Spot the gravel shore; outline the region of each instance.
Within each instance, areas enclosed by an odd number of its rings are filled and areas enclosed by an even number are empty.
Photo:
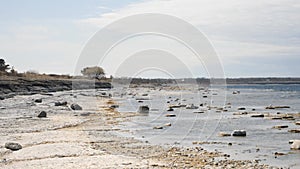
[[[0,101],[1,113],[0,133],[1,137],[0,142],[0,168],[273,168],[255,161],[239,161],[230,159],[226,154],[219,152],[209,152],[200,147],[187,148],[173,147],[166,147],[156,146],[130,138],[117,136],[114,132],[128,132],[116,127],[120,122],[128,121],[130,117],[138,115],[137,113],[119,113],[109,106],[115,103],[102,91],[90,92],[92,91],[80,91],[70,92],[59,92],[50,95],[14,96],[16,97]],[[23,148],[17,151],[8,150],[4,145],[8,142],[15,142],[21,144]],[[82,107],[82,110],[71,110],[70,105],[76,103]],[[55,102],[59,102],[64,100],[68,104],[64,106],[55,106]],[[47,113],[47,118],[41,118],[37,117],[42,110]],[[43,101],[36,104],[35,99],[40,99]]]

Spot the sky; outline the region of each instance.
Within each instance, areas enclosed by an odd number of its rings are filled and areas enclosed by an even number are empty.
[[[50,1],[30,0],[2,0],[0,7],[0,58],[4,58],[7,62],[20,72],[32,70],[42,73],[74,74],[74,70],[81,52],[91,37],[105,26],[127,16],[145,13],[158,13],[171,15],[179,18],[191,24],[201,31],[209,40],[218,54],[226,77],[300,77],[300,0],[263,0],[257,1],[243,0],[155,0],[76,0],[54,0]],[[195,65],[192,69],[200,73],[194,76],[203,76],[203,65]],[[109,69],[110,65],[103,65],[108,75],[116,73]],[[178,65],[177,72],[181,71]]]

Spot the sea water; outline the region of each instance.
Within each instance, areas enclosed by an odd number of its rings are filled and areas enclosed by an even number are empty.
[[[123,134],[152,144],[165,145],[172,145],[188,147],[191,146],[200,146],[211,151],[219,151],[229,154],[233,159],[242,160],[257,160],[274,166],[283,167],[300,168],[300,150],[290,150],[289,140],[300,139],[300,134],[288,132],[291,129],[299,129],[294,120],[272,120],[265,118],[251,118],[250,115],[234,115],[234,113],[240,112],[263,113],[268,113],[272,115],[287,113],[300,113],[300,84],[268,84],[266,85],[228,85],[227,88],[207,89],[201,89],[194,85],[187,85],[179,90],[165,90],[159,87],[147,88],[126,88],[118,89],[117,93],[122,94],[113,97],[120,105],[119,111],[124,113],[129,112],[136,112],[139,106],[147,104],[150,108],[150,113],[147,115],[133,117],[129,122],[123,123],[120,127],[130,130],[130,134]],[[246,130],[248,136],[244,137],[220,137],[217,133],[222,132],[230,133],[234,130]],[[174,105],[179,104],[193,104],[199,107],[198,109],[175,108],[174,111],[167,111],[169,105]],[[265,109],[269,105],[280,106],[290,106],[290,108],[284,109]],[[273,129],[277,125],[288,125],[288,128],[280,129]],[[275,152],[284,153],[287,155],[279,156],[274,156]],[[176,117],[165,117],[165,115],[170,113],[176,115]],[[216,110],[221,107],[228,111],[226,112]],[[153,129],[156,126],[163,126],[161,130]],[[205,143],[200,145],[194,145],[193,142],[200,142]],[[171,123],[171,126],[164,126],[166,123]],[[239,91],[239,94],[233,94],[234,91]],[[247,110],[237,110],[241,107]],[[201,111],[205,113],[194,113]],[[199,106],[203,103],[203,107]],[[231,147],[228,143],[232,143]]]

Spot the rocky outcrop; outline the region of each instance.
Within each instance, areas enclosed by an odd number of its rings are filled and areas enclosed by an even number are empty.
[[[41,94],[51,92],[53,92],[71,90],[89,89],[108,88],[112,88],[111,84],[107,82],[101,82],[90,80],[80,80],[82,79],[76,80],[69,79],[57,80],[39,80],[33,79],[32,80],[21,78],[17,78],[19,79],[12,79],[14,80],[6,79],[0,79],[0,100],[1,100],[14,97],[16,95],[26,95]],[[38,102],[36,103],[40,103],[41,100],[37,100]]]

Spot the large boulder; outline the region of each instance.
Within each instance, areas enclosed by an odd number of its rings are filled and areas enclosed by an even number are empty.
[[[232,132],[232,136],[234,136],[245,137],[246,135],[246,131],[244,130],[235,130]]]
[[[149,109],[150,110],[148,106],[140,106],[138,110],[139,113],[149,113]]]
[[[82,110],[82,107],[77,104],[71,104],[71,106],[70,106],[72,110]]]
[[[5,148],[9,149],[13,151],[16,151],[22,149],[22,147],[19,143],[9,142],[7,143],[5,143]]]

